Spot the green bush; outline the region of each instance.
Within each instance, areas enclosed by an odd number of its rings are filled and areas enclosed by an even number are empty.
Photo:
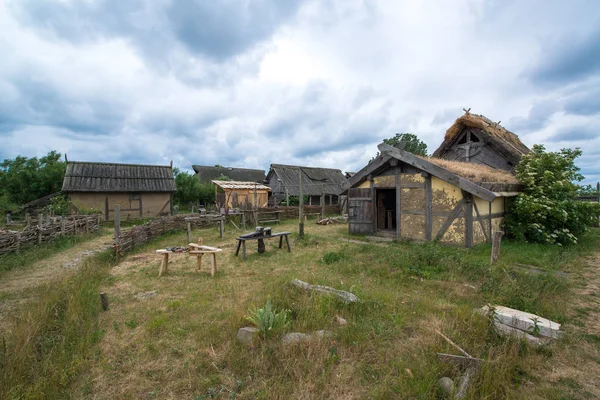
[[[327,252],[323,255],[322,260],[325,264],[329,265],[340,261],[344,258],[344,254],[343,253],[338,251],[339,252]]]
[[[574,200],[578,193],[578,186],[574,183],[584,179],[574,161],[582,154],[580,149],[563,149],[558,152],[546,152],[543,145],[534,145],[532,151],[523,157],[516,169],[517,178],[522,182],[525,187],[523,193],[516,197],[510,205],[510,211],[505,221],[506,228],[509,235],[519,240],[531,242],[556,244],[561,245],[577,243],[580,236],[595,222],[600,214],[600,204]]]
[[[50,204],[45,207],[45,211],[49,213],[52,211],[56,215],[66,215],[70,214],[73,207],[72,203],[63,195],[58,196],[54,197],[50,200]]]

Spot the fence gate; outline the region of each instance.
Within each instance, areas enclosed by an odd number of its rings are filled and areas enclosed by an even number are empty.
[[[350,188],[348,192],[348,205],[349,227],[350,233],[373,233],[374,213],[373,194],[371,188]]]

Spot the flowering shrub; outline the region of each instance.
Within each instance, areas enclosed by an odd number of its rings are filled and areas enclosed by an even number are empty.
[[[510,212],[505,221],[506,228],[509,234],[516,239],[530,242],[547,243],[562,245],[569,244],[576,244],[579,238],[597,219],[600,214],[600,204],[596,203],[578,201],[574,199],[578,192],[578,187],[575,183],[584,179],[574,162],[582,153],[580,149],[563,149],[557,152],[546,152],[545,147],[541,145],[534,145],[532,151],[523,157],[516,169],[517,178],[522,182],[525,187],[523,192],[510,204]]]

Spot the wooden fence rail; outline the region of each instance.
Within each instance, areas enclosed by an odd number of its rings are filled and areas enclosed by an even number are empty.
[[[125,231],[120,230],[118,220],[115,220],[115,233],[118,229],[113,247],[116,255],[121,256],[135,248],[143,245],[153,239],[167,232],[179,230],[186,231],[188,222],[195,227],[208,227],[220,223],[221,216],[199,216],[199,214],[178,214],[180,215],[162,217],[150,221],[143,225],[135,226]],[[192,221],[186,221],[186,217],[198,217]]]
[[[4,254],[12,252],[17,252],[24,246],[44,243],[53,241],[61,236],[83,234],[95,231],[100,228],[100,215],[76,215],[78,216],[43,218],[39,217],[29,220],[27,225],[22,231],[9,231],[0,233],[0,254]]]

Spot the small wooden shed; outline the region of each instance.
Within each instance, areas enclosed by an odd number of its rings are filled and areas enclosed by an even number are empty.
[[[94,209],[100,212],[105,220],[111,220],[114,216],[115,204],[120,206],[122,220],[158,216],[172,213],[172,198],[176,188],[175,182],[171,165],[164,166],[89,162],[76,162],[68,161],[62,188],[76,209]]]
[[[421,157],[383,143],[379,145],[381,155],[348,180],[348,197],[349,229],[350,233],[374,234],[379,233],[393,237],[427,241],[434,240],[469,247],[475,244],[491,240],[492,231],[500,228],[505,212],[505,198],[518,195],[521,187],[517,179],[509,172],[475,164]]]
[[[494,122],[482,115],[472,114],[468,112],[456,120],[447,131],[443,143],[433,152],[432,157],[455,161],[470,162],[508,171],[513,171],[523,155],[529,153],[530,149],[521,142],[518,136],[501,126],[500,122]]]
[[[215,186],[216,198],[217,207],[235,208],[239,207],[249,209],[255,206],[260,207],[266,207],[268,204],[268,196],[271,189],[268,186],[254,182],[232,181],[213,180],[212,182]]]

